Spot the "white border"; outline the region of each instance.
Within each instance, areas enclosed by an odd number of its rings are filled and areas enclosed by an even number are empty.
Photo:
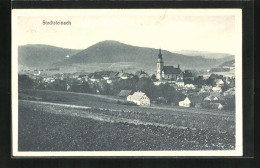
[[[56,156],[243,156],[242,125],[242,77],[242,9],[178,9],[168,10],[168,14],[181,15],[210,15],[225,16],[230,15],[235,16],[236,44],[235,64],[236,92],[236,150],[199,151],[89,151],[79,152],[73,151],[51,152],[19,152],[18,149],[18,46],[17,42],[18,34],[18,27],[17,23],[19,16],[51,16],[55,15],[66,16],[64,15],[76,16],[90,14],[86,11],[91,11],[92,15],[101,14],[118,14],[118,11],[123,12],[130,15],[133,14],[133,10],[138,10],[138,14],[142,15],[156,15],[160,13],[160,9],[13,9],[12,12],[12,68],[12,116],[12,153],[14,157],[18,156],[29,157]]]

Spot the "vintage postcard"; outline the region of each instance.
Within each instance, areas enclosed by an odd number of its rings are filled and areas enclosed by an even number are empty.
[[[12,142],[13,156],[35,157],[42,156],[243,156],[242,121],[242,9],[236,9],[58,9],[13,9],[12,14]]]

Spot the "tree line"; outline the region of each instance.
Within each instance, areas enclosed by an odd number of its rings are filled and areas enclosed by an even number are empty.
[[[85,81],[80,84],[77,80],[71,81],[67,79],[61,80],[57,78],[54,82],[48,83],[40,82],[32,79],[25,75],[19,75],[19,89],[35,89],[46,90],[67,91],[85,93],[97,94],[108,95],[118,95],[121,90],[141,91],[147,94],[147,96],[153,101],[157,101],[159,97],[165,99],[167,103],[177,103],[185,97],[185,95],[178,91],[173,87],[168,84],[162,84],[158,86],[154,85],[152,79],[148,78],[138,78],[138,75],[131,78],[123,80],[117,80],[110,84],[105,81],[90,83]]]

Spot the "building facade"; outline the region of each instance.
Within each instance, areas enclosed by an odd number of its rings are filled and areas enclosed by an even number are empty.
[[[150,106],[150,100],[146,94],[140,91],[139,91],[137,92],[136,92],[132,95],[127,96],[127,101],[129,101],[133,102],[138,105],[141,106]]]
[[[179,102],[179,106],[184,107],[190,107],[191,106],[191,102],[189,98],[187,96],[184,100]]]
[[[179,64],[177,68],[176,68],[173,66],[164,66],[164,62],[162,56],[161,49],[159,49],[159,51],[157,63],[157,70],[156,77],[158,80],[162,80],[163,79],[176,81],[182,72],[180,69],[180,65]]]

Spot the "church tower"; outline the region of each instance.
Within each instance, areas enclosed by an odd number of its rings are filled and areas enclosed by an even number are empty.
[[[164,67],[163,62],[164,64],[161,52],[161,49],[159,49],[158,59],[157,64],[157,71],[156,78],[160,80],[162,79],[162,73],[163,67],[163,65]]]

